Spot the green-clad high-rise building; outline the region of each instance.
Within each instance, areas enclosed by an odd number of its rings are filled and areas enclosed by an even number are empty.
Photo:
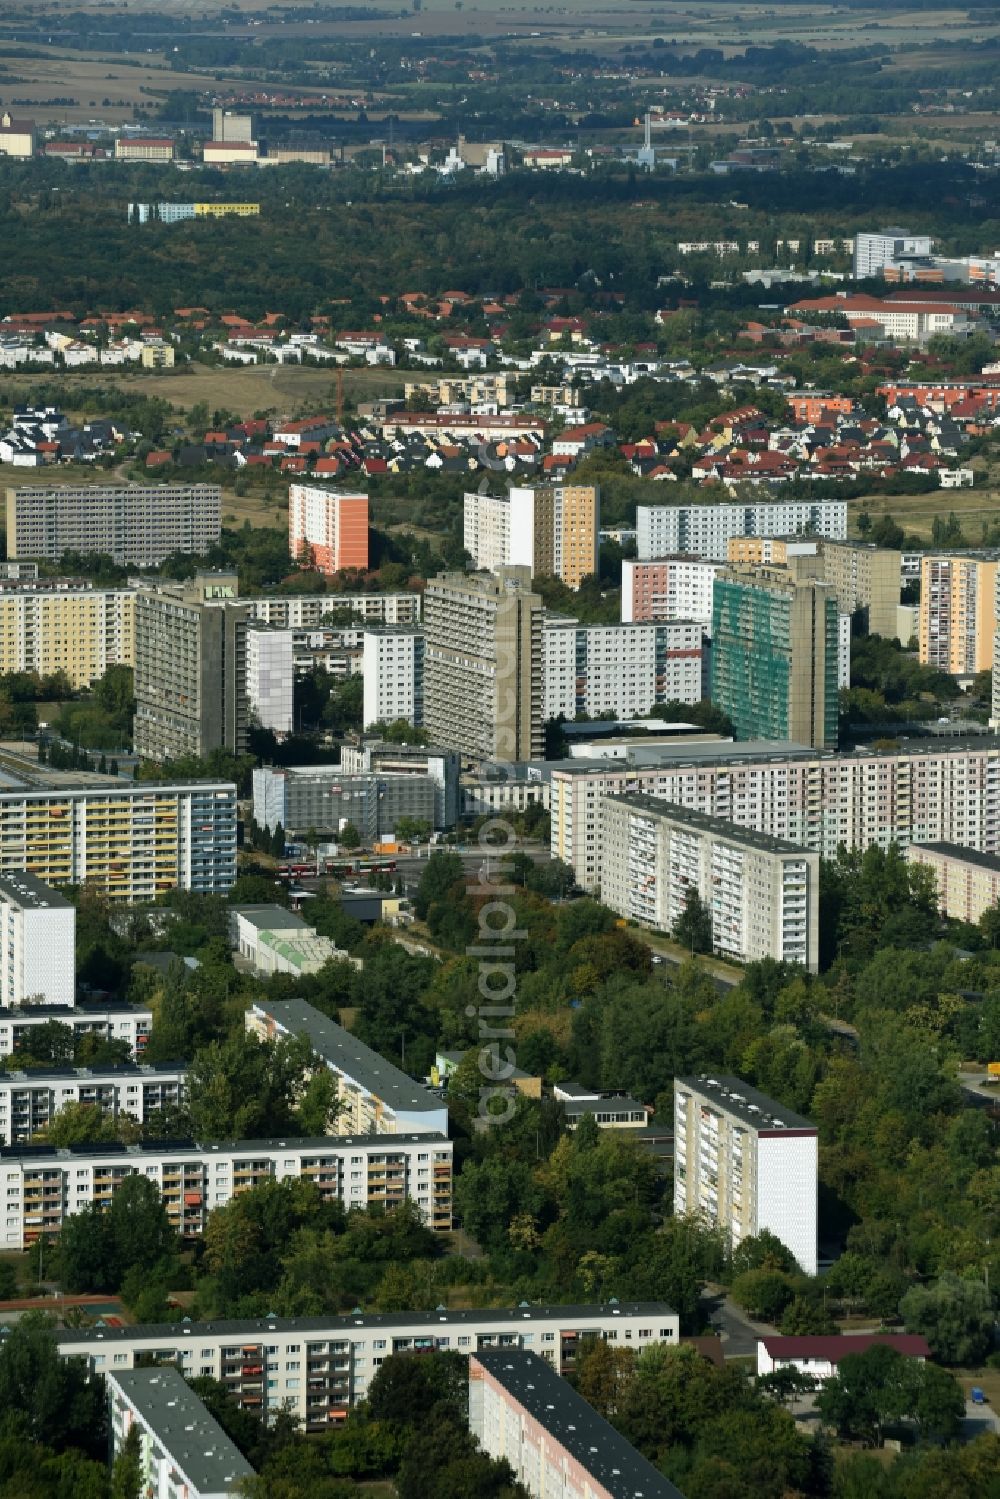
[[[713,619],[711,665],[711,700],[731,718],[738,740],[790,740],[818,748],[836,748],[838,731],[838,602],[832,584],[779,567],[732,567],[716,577],[713,590]]]

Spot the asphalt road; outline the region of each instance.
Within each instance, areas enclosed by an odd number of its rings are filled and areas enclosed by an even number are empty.
[[[962,1439],[968,1441],[978,1436],[990,1433],[1000,1434],[1000,1418],[990,1405],[977,1405],[967,1398],[963,1426]]]
[[[750,1356],[756,1357],[758,1337],[762,1335],[730,1298],[719,1289],[704,1287],[701,1294],[712,1327],[719,1332],[724,1357]],[[774,1330],[768,1328],[763,1331],[770,1332]]]

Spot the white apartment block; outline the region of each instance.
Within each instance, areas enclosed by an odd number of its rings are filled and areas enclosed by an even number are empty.
[[[321,1431],[342,1423],[351,1407],[366,1396],[371,1381],[385,1359],[397,1353],[440,1349],[471,1355],[488,1348],[528,1348],[539,1353],[561,1374],[572,1369],[582,1341],[590,1336],[639,1350],[658,1342],[678,1344],[679,1317],[665,1302],[608,1304],[397,1313],[356,1313],[345,1316],[247,1319],[157,1325],[57,1330],[53,1335],[62,1356],[85,1359],[95,1372],[105,1374],[135,1368],[139,1361],[175,1365],[187,1376],[219,1379],[238,1403],[267,1419],[282,1409],[296,1417],[305,1431]]]
[[[318,626],[330,615],[340,616],[346,611],[368,624],[417,624],[421,617],[422,594],[414,592],[378,593],[349,593],[331,592],[311,595],[274,594],[242,599],[251,617],[276,627],[301,629]]]
[[[391,723],[400,719],[419,727],[423,723],[424,669],[424,636],[420,626],[378,626],[365,630],[363,640],[363,726],[368,727],[376,723]]]
[[[505,496],[492,495],[484,489],[464,494],[464,546],[477,568],[493,572],[504,566],[522,566],[530,569],[531,576],[555,576],[572,588],[578,588],[583,578],[597,572],[600,493],[596,485],[569,485],[561,486],[511,486]]]
[[[947,747],[911,741],[899,750],[865,750],[847,754],[815,751],[780,743],[693,747],[634,752],[632,763],[554,767],[550,790],[551,852],[572,866],[578,882],[589,891],[599,889],[603,880],[599,801],[603,796],[640,793],[700,811],[834,858],[839,845],[863,849],[872,845],[948,842],[990,853],[1000,853],[1000,746],[993,742]]]
[[[642,562],[681,553],[693,554],[712,560],[726,560],[729,539],[740,536],[789,536],[804,532],[834,539],[845,539],[847,534],[847,502],[839,500],[767,500],[758,502],[685,505],[636,506],[637,557]]]
[[[684,911],[690,892],[696,892],[711,917],[713,948],[720,956],[744,963],[770,958],[818,972],[819,854],[753,830],[737,828],[734,823],[639,795],[604,798],[601,807],[602,901],[615,912],[650,929],[671,933]]]
[[[331,1126],[336,1134],[381,1135],[448,1134],[448,1115],[446,1102],[303,999],[271,1001],[259,1000],[252,1004],[245,1017],[246,1031],[264,1040],[306,1035],[316,1055],[337,1078],[340,1109]]]
[[[100,1005],[83,1003],[73,1006],[33,1006],[21,1009],[0,1009],[0,1056],[15,1059],[20,1047],[30,1047],[32,1031],[39,1026],[55,1022],[65,1027],[74,1044],[82,1037],[91,1035],[104,1039],[126,1041],[134,1057],[140,1057],[148,1041],[152,1028],[152,1012],[148,1009],[121,1004],[108,1007]]]
[[[701,1075],[674,1079],[674,1215],[697,1215],[727,1232],[734,1247],[744,1239],[769,1230],[789,1249],[806,1275],[817,1274],[818,1133],[814,1124],[734,1077]]]
[[[368,1135],[275,1140],[152,1143],[82,1146],[65,1151],[41,1144],[0,1148],[0,1173],[6,1194],[0,1247],[11,1251],[25,1249],[43,1235],[58,1234],[65,1220],[95,1203],[105,1208],[122,1182],[131,1175],[141,1175],[156,1184],[173,1229],[185,1238],[201,1236],[210,1212],[238,1195],[271,1180],[302,1179],[312,1183],[324,1199],[341,1201],[346,1208],[391,1210],[409,1199],[416,1205],[427,1226],[442,1233],[451,1231],[452,1143],[440,1135],[400,1135],[390,1138]]]
[[[469,1360],[469,1428],[482,1450],[495,1460],[508,1461],[515,1478],[534,1499],[664,1499],[684,1499],[680,1491],[670,1482],[535,1352],[522,1349],[506,1349],[476,1353]]]
[[[908,230],[897,227],[891,227],[875,232],[860,232],[855,236],[853,273],[856,280],[878,276],[883,269],[901,256],[912,257],[926,257],[932,254],[933,240],[928,236],[911,234]]]
[[[142,1494],[145,1499],[228,1499],[243,1488],[244,1481],[253,1478],[255,1472],[175,1367],[123,1370],[106,1375],[112,1460],[119,1455],[133,1429],[138,1435]]]
[[[697,621],[705,633],[711,633],[713,583],[723,564],[690,555],[675,555],[642,562],[628,558],[622,562],[621,617],[622,622],[688,620]]]
[[[290,735],[294,728],[294,630],[252,626],[245,632],[246,666],[246,696],[251,722],[281,738]]]
[[[642,718],[656,704],[671,701],[693,704],[703,697],[703,653],[701,624],[690,621],[604,625],[582,625],[570,619],[548,615],[542,628],[543,720],[563,715],[570,720],[583,713],[594,717],[609,710],[619,719]]]
[[[75,907],[55,890],[31,874],[16,871],[0,878],[0,1005],[3,1009],[16,1008],[26,1003],[71,1006],[75,1003]]]
[[[126,1116],[141,1124],[153,1113],[180,1102],[185,1089],[186,1069],[184,1065],[165,1064],[161,1065],[120,1065],[104,1068],[73,1067],[0,1072],[0,1145],[9,1146],[29,1142],[39,1131],[44,1130],[58,1112],[69,1104],[84,1104],[99,1108],[104,1115],[115,1118]]]
[[[159,484],[155,485],[126,485],[37,486],[6,489],[7,547],[9,557],[59,560],[65,551],[107,554],[121,565],[157,566],[175,551],[203,554],[219,539],[221,527],[221,488],[216,485]]]

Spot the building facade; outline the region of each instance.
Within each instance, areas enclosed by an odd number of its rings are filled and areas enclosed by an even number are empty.
[[[815,1125],[734,1077],[677,1077],[674,1082],[674,1211],[676,1215],[696,1215],[726,1231],[734,1248],[747,1238],[768,1229],[792,1252],[805,1275],[817,1274],[818,1134]]]
[[[798,579],[779,568],[731,568],[714,580],[710,697],[732,721],[738,739],[792,740],[819,748],[835,748],[838,736],[840,631],[837,600],[831,585],[812,579]]]
[[[425,725],[433,742],[473,759],[514,760],[540,758],[543,751],[542,599],[531,591],[527,568],[501,569],[498,578],[488,574],[445,573],[428,580],[424,598],[425,654]]]
[[[867,632],[893,640],[897,635],[897,610],[900,602],[902,559],[901,551],[857,542],[824,540],[819,548],[822,561],[822,575],[835,591],[840,611],[851,616],[862,611]]]
[[[268,1041],[293,1036],[306,1036],[319,1060],[337,1077],[340,1111],[332,1124],[335,1134],[382,1135],[415,1134],[448,1135],[448,1112],[444,1099],[416,1082],[394,1064],[304,1000],[255,1000],[245,1016],[246,1031]]]
[[[253,618],[279,628],[309,628],[319,625],[329,615],[348,611],[364,624],[418,624],[421,617],[422,594],[414,592],[382,593],[341,593],[308,595],[269,595],[245,599]]]
[[[72,1104],[83,1104],[99,1109],[103,1115],[117,1119],[122,1115],[143,1124],[152,1114],[182,1102],[186,1079],[186,1066],[173,1064],[153,1065],[119,1065],[103,1068],[72,1067],[0,1072],[0,1145],[9,1146],[30,1142],[34,1135],[45,1129],[60,1110]]]
[[[600,519],[600,491],[597,485],[568,485],[560,486],[511,486],[505,496],[495,496],[483,490],[464,494],[464,544],[476,567],[495,573],[500,567],[517,566],[529,568],[531,576],[556,576],[570,588],[577,589],[585,576],[597,574]]]
[[[692,704],[705,697],[702,628],[698,622],[684,621],[581,626],[576,620],[547,616],[542,631],[543,693],[542,718],[547,721],[561,715],[570,720],[582,713],[593,718],[610,711],[619,720],[645,716],[657,704],[673,701]]]
[[[67,1040],[66,1055],[70,1059],[77,1041],[85,1036],[125,1042],[135,1058],[141,1057],[152,1031],[152,1012],[146,1008],[122,1004],[102,1005],[90,1003],[81,1003],[77,1005],[42,1006],[5,1010],[0,1008],[0,1055],[14,1058],[22,1047],[30,1047],[33,1032],[40,1026],[54,1023],[64,1028]]]
[[[643,562],[626,558],[622,563],[621,618],[623,622],[689,620],[698,622],[705,632],[710,632],[712,619],[712,595],[714,579],[722,567],[721,563],[687,555],[676,555]]]
[[[494,1460],[508,1462],[517,1481],[536,1499],[684,1499],[680,1492],[536,1352],[523,1349],[504,1349],[477,1353],[469,1359],[469,1429],[483,1451]]]
[[[184,1238],[200,1237],[210,1212],[238,1195],[271,1180],[302,1179],[314,1184],[323,1199],[341,1201],[346,1208],[390,1210],[410,1199],[430,1229],[451,1230],[452,1144],[440,1135],[398,1135],[389,1140],[383,1136],[306,1138],[284,1141],[180,1142],[71,1146],[66,1151],[42,1144],[0,1148],[0,1170],[7,1193],[2,1244],[6,1250],[24,1250],[43,1236],[59,1233],[65,1220],[95,1203],[105,1208],[122,1182],[136,1173],[155,1183],[171,1226]]]
[[[643,796],[605,797],[601,808],[600,835],[602,842],[601,901],[620,915],[655,930],[671,933],[685,910],[692,891],[698,895],[711,920],[713,949],[721,956],[745,963],[770,958],[818,972],[819,854],[753,830],[738,828],[729,821]]]
[[[47,676],[63,671],[75,689],[86,688],[101,677],[110,665],[134,666],[134,592],[129,589],[101,589],[83,585],[41,587],[29,584],[0,588],[0,673],[27,672]]]
[[[136,137],[120,137],[115,140],[115,160],[166,163],[174,160],[175,144],[172,138]]]
[[[948,555],[932,554],[921,558],[918,627],[919,661],[952,675],[970,675],[993,668],[994,660],[994,637],[997,632],[996,598],[998,579],[998,553],[969,553]]]
[[[679,1333],[677,1313],[664,1303],[616,1302],[608,1305],[540,1306],[393,1314],[357,1313],[346,1316],[278,1318],[57,1330],[53,1335],[62,1356],[84,1359],[97,1374],[135,1368],[140,1361],[176,1365],[188,1377],[206,1376],[222,1381],[233,1400],[263,1417],[287,1409],[307,1433],[341,1425],[351,1407],[366,1396],[372,1379],[386,1359],[397,1353],[440,1349],[471,1356],[487,1348],[531,1348],[561,1373],[570,1372],[585,1338],[593,1337],[640,1350],[655,1343],[677,1344]]]
[[[841,500],[763,500],[743,504],[730,502],[717,504],[636,506],[637,555],[641,562],[680,553],[692,554],[711,560],[726,561],[729,539],[741,536],[793,536],[800,533],[843,540],[847,534],[847,503]]]
[[[53,888],[30,873],[18,872],[0,876],[0,1005],[3,1009],[18,1008],[28,1003],[73,1006],[75,1002],[75,928],[76,908]]]
[[[955,920],[976,924],[987,910],[995,909],[1000,901],[1000,856],[950,844],[948,842],[912,844],[906,851],[907,861],[929,870],[933,875],[937,890],[939,908],[944,915]]]
[[[238,581],[235,573],[198,574],[185,582],[139,584],[136,599],[135,697],[134,746],[139,757],[164,762],[187,756],[203,757],[218,747],[240,754],[246,749],[249,715],[246,687],[246,640],[247,606],[238,600]]]
[[[245,632],[246,696],[249,721],[283,739],[294,731],[295,631],[249,624]]]
[[[692,746],[636,753],[629,763],[553,767],[550,788],[551,852],[571,865],[583,888],[598,889],[603,881],[599,799],[603,796],[642,793],[707,813],[819,852],[825,858],[834,858],[839,846],[862,849],[874,845],[945,842],[1000,855],[1000,746],[989,740],[973,745],[967,740],[955,745],[909,741],[899,748],[840,754],[817,754],[801,747],[777,744]]]
[[[133,1430],[138,1436],[141,1492],[145,1499],[227,1499],[242,1490],[245,1480],[254,1478],[254,1471],[176,1368],[164,1367],[109,1372],[106,1378],[112,1460],[119,1456]]]
[[[369,507],[367,494],[339,492],[308,483],[292,483],[289,489],[289,552],[293,559],[313,566],[326,575],[332,575],[343,569],[367,570],[369,558]]]
[[[380,841],[394,832],[397,822],[404,817],[429,822],[437,831],[442,825],[444,800],[439,780],[432,773],[348,773],[337,767],[262,767],[253,771],[253,813],[256,823],[273,831],[279,823],[285,831],[306,832],[310,829],[336,836],[345,823],[352,823],[366,840]]]
[[[363,722],[365,728],[377,723],[390,723],[402,719],[415,726],[423,725],[424,709],[424,638],[422,626],[376,626],[365,630],[363,649]]]
[[[203,554],[220,539],[221,523],[221,490],[218,485],[137,485],[37,486],[6,489],[6,530],[9,556],[58,561],[66,551],[110,555],[118,565],[157,566],[174,552]]]
[[[402,745],[376,738],[364,738],[357,744],[344,743],[341,750],[341,767],[347,774],[369,773],[379,776],[427,776],[436,787],[435,826],[444,829],[454,826],[460,814],[460,788],[461,758],[457,752],[434,745]]]
[[[933,241],[929,236],[911,234],[908,230],[897,227],[890,227],[879,231],[857,233],[854,242],[853,273],[855,281],[879,276],[886,266],[901,257],[926,257],[932,253]]]

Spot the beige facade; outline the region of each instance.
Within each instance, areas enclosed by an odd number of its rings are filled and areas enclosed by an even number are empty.
[[[852,615],[860,609],[866,614],[867,632],[889,639],[896,638],[901,582],[901,553],[897,550],[844,541],[824,540],[821,544],[823,577],[834,586],[840,611]]]
[[[579,587],[584,578],[597,572],[600,516],[600,491],[597,485],[570,485],[562,486],[513,486],[505,496],[492,495],[483,489],[464,495],[464,546],[478,567],[494,571],[505,565],[528,568],[532,577],[557,577],[573,590]]]
[[[425,648],[424,721],[431,742],[473,759],[523,760],[540,757],[544,748],[542,709],[542,599],[531,591],[528,568],[500,568],[499,575],[448,573],[429,579],[424,597]]]
[[[446,376],[436,379],[406,382],[404,386],[405,400],[410,401],[418,398],[432,406],[449,405],[460,402],[467,402],[474,405],[483,404],[494,404],[500,408],[506,407],[513,399],[515,382],[512,376],[506,372],[494,373],[482,373],[463,377]]]
[[[713,948],[721,956],[745,963],[770,958],[818,972],[818,932],[819,854],[763,833],[737,827],[732,822],[646,796],[604,797],[600,809],[599,835],[602,843],[601,900],[620,915],[651,929],[671,932],[684,912],[690,891],[696,892],[711,919]]]
[[[993,668],[998,554],[927,554],[921,561],[918,642],[920,663],[954,675],[972,674]]]
[[[819,544],[816,540],[747,535],[728,538],[727,547],[727,560],[731,563],[786,566],[791,558],[803,556],[813,556],[818,554]]]
[[[154,162],[171,162],[174,156],[174,142],[170,139],[136,138],[120,138],[115,141],[115,160]]]
[[[943,843],[913,844],[906,851],[907,861],[932,871],[936,883],[940,911],[949,918],[975,924],[987,910],[996,907],[1000,899],[1000,857],[953,844]]]
[[[34,155],[36,138],[34,121],[29,119],[18,119],[11,116],[9,112],[5,111],[0,114],[0,156],[22,159],[29,159]]]
[[[248,724],[246,689],[246,623],[250,613],[248,605],[238,601],[238,582],[235,574],[200,574],[185,583],[139,585],[136,597],[135,628],[135,751],[143,758],[164,762],[188,755],[202,757],[217,747],[240,753],[245,749]]]
[[[35,589],[0,591],[0,673],[33,672],[45,677],[63,671],[75,689],[90,687],[112,664],[134,665],[135,635],[135,595],[131,589],[102,590],[79,587],[44,591]]]

